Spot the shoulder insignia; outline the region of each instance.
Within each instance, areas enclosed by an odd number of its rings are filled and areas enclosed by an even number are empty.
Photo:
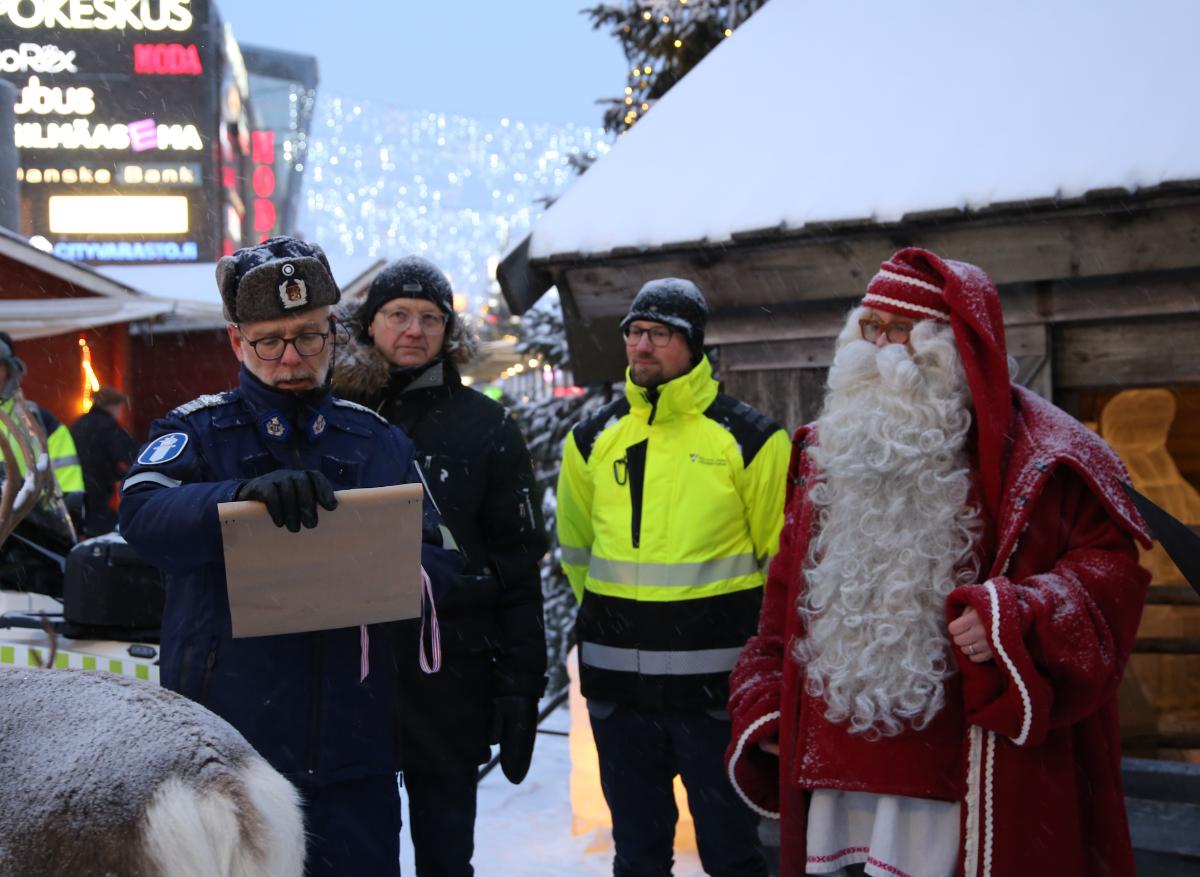
[[[136,461],[140,465],[157,465],[170,462],[179,457],[188,442],[188,434],[181,432],[172,432],[158,437],[146,445],[139,454]]]
[[[337,397],[333,397],[332,401],[335,406],[351,409],[370,415],[384,425],[390,425],[388,421],[377,412],[361,404]]]
[[[205,394],[177,407],[170,412],[169,416],[183,417],[204,409],[232,402],[236,396],[233,390],[215,394]]]

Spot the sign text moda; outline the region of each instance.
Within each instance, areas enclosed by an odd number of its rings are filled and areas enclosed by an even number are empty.
[[[189,75],[198,76],[204,73],[197,45],[191,44],[186,46],[179,44],[135,44],[133,48],[134,52],[134,74],[163,75]]]
[[[183,32],[192,28],[193,18],[189,0],[0,0],[0,19],[6,19],[17,27],[28,29],[124,30],[167,31]]]

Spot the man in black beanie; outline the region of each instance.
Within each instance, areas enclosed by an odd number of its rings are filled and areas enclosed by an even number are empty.
[[[686,788],[703,870],[714,877],[765,877],[768,868],[756,833],[756,817],[738,798],[723,770],[723,756],[730,737],[728,676],[746,640],[755,632],[766,565],[778,549],[790,443],[784,430],[752,407],[720,393],[703,349],[708,310],[700,290],[688,279],[662,278],[644,284],[622,322],[628,365],[625,395],[574,427],[566,442],[557,493],[558,528],[563,567],[581,604],[576,627],[582,692],[587,702],[599,759],[602,788],[612,815],[616,876],[670,874],[677,813],[672,784],[677,773]]]
[[[399,664],[417,664],[417,650],[396,652],[397,629],[416,622],[233,639],[217,504],[234,500],[263,502],[274,524],[294,532],[319,526],[320,517],[338,506],[334,490],[418,482],[420,478],[412,442],[372,411],[332,396],[328,384],[334,327],[330,311],[341,295],[319,246],[281,236],[220,259],[216,272],[233,353],[242,364],[237,389],[192,400],[156,421],[124,484],[119,514],[121,532],[136,552],[167,574],[167,596],[162,626],[161,678],[163,685],[201,703],[233,725],[277,769],[299,788],[305,809],[308,875],[399,875],[400,804],[397,783]],[[422,563],[437,592],[449,588],[460,565],[456,554],[444,547],[438,520],[427,500]]]
[[[336,391],[375,409],[409,435],[429,475],[430,490],[467,563],[464,572],[438,605],[444,657],[442,672],[432,677],[401,668],[403,774],[418,877],[466,877],[472,873],[477,767],[490,756],[489,742],[499,742],[504,775],[517,784],[525,777],[533,750],[538,699],[544,690],[546,661],[539,562],[547,547],[530,458],[520,431],[502,406],[463,384],[457,368],[468,360],[475,346],[465,325],[454,315],[451,284],[435,264],[411,255],[380,270],[356,316],[356,342],[339,349],[334,381]]]

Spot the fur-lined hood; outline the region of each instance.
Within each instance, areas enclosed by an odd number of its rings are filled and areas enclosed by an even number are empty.
[[[350,400],[373,406],[390,379],[391,365],[372,343],[365,340],[366,335],[358,319],[359,304],[345,303],[335,308],[334,313],[340,327],[334,361],[332,384],[335,395]],[[478,343],[472,332],[457,315],[450,321],[450,328],[443,343],[442,353],[445,359],[457,365],[465,364],[473,357],[478,347]]]

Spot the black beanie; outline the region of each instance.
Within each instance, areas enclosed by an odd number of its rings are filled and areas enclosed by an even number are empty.
[[[662,323],[686,333],[693,361],[698,363],[703,354],[704,336],[708,313],[708,308],[703,295],[691,280],[669,277],[648,281],[637,294],[628,313],[620,323],[622,331],[634,320],[644,320]]]
[[[441,270],[430,261],[419,256],[411,255],[388,264],[375,275],[358,315],[363,341],[368,339],[367,330],[379,309],[388,302],[397,298],[425,299],[435,304],[447,315],[447,336],[454,320],[453,293],[449,280]]]

